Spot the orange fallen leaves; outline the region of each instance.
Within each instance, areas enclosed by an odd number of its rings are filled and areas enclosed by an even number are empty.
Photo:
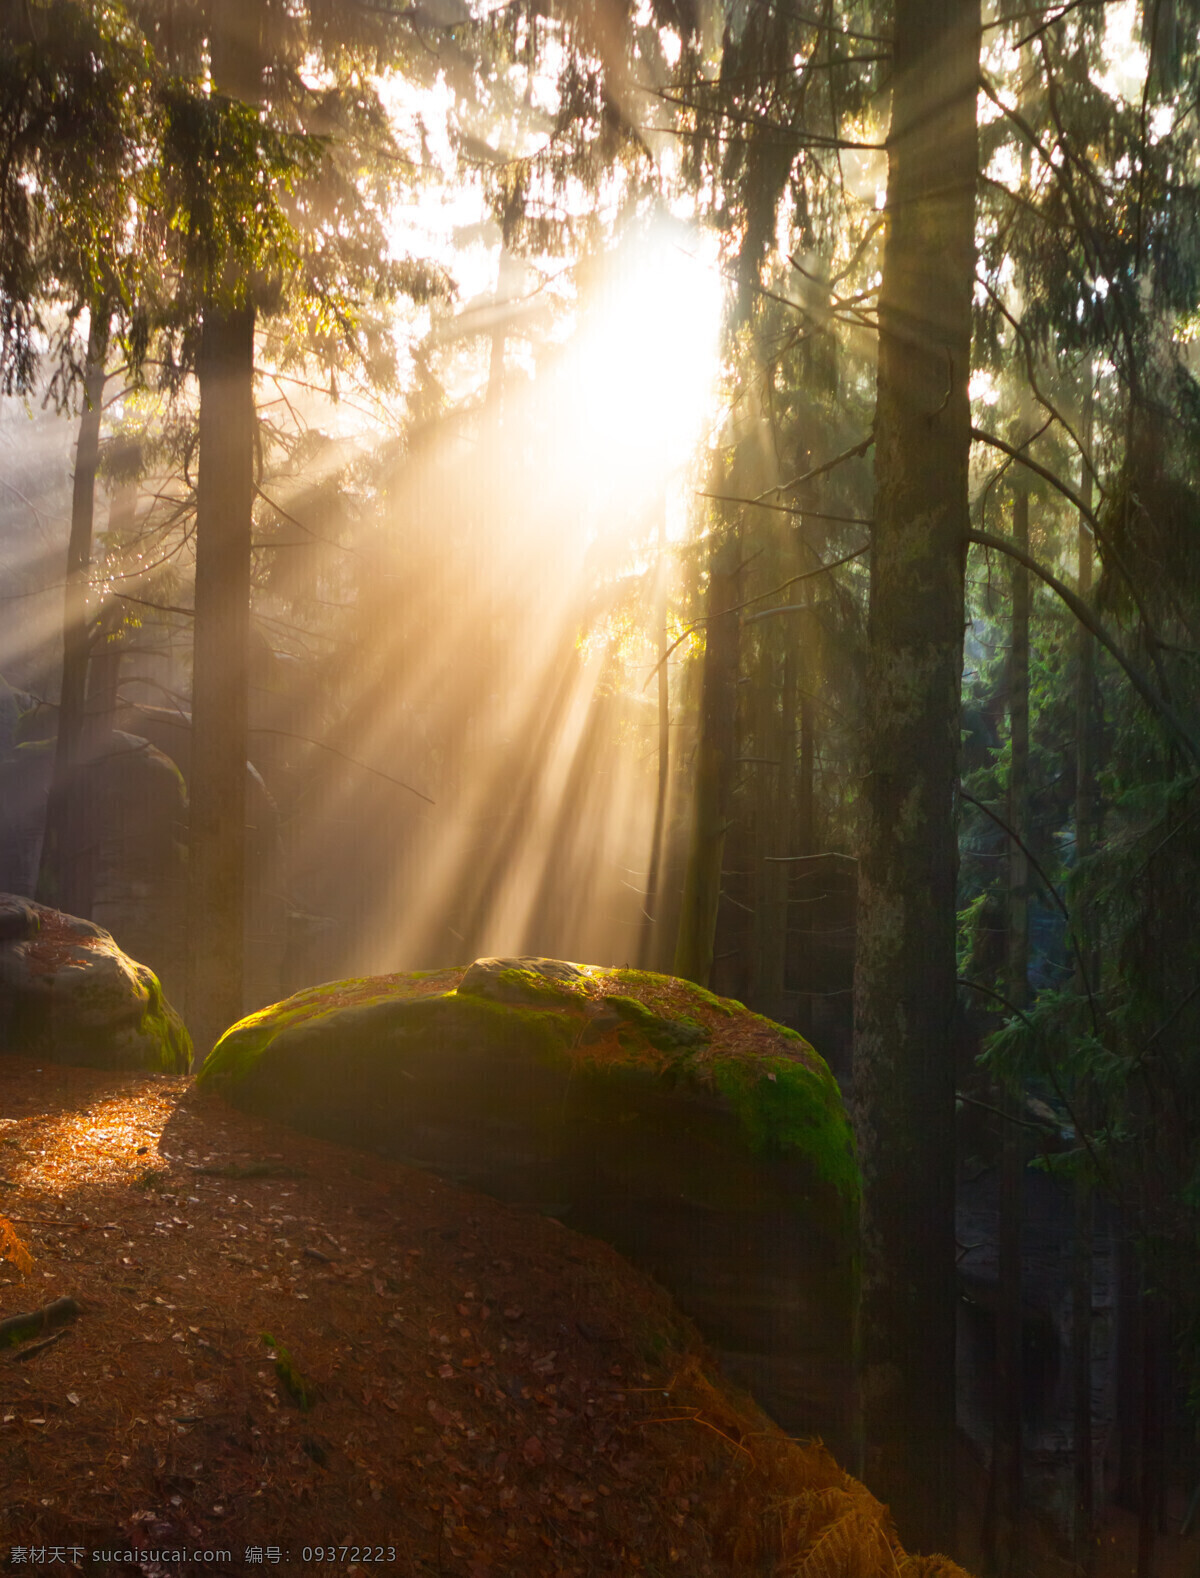
[[[34,1265],[33,1257],[9,1220],[5,1216],[0,1216],[0,1260],[8,1260],[21,1273],[27,1275],[32,1272]]]

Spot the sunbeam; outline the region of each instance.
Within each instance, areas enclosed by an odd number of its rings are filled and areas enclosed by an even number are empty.
[[[721,288],[683,227],[662,225],[628,241],[592,272],[581,293],[576,332],[523,383],[506,385],[503,407],[486,405],[478,425],[435,428],[398,474],[391,507],[393,587],[377,626],[383,646],[368,726],[357,742],[366,759],[403,778],[415,727],[435,739],[436,778],[421,782],[436,806],[388,805],[388,837],[405,848],[391,879],[373,875],[374,898],[359,889],[350,955],[357,969],[391,969],[535,948],[581,957],[627,960],[636,953],[642,898],[625,873],[645,866],[653,813],[653,768],[633,720],[644,712],[645,699],[625,692],[606,614],[648,557],[712,407]],[[382,809],[379,786],[331,776],[318,813],[357,866]]]

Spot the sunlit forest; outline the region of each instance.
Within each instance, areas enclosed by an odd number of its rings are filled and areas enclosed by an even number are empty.
[[[641,1045],[665,1091],[699,1079],[710,1042],[740,1059],[809,1056],[855,1146],[851,1177],[723,1074],[711,1078],[765,1168],[800,1146],[855,1210],[835,1404],[792,1405],[646,1249],[577,1207],[568,1219],[656,1274],[780,1427],[825,1443],[891,1513],[900,1540],[1000,1578],[1182,1578],[1200,1559],[1200,941],[1200,6],[1171,0],[0,0],[0,891],[0,1050],[22,1052],[27,1026],[20,947],[64,915],[100,926],[194,1051],[160,1067],[229,1094],[267,1027],[433,990],[585,1016],[569,1049]],[[850,1541],[853,1518],[810,1546],[694,1571],[822,1575],[952,1571]],[[439,1535],[411,1573],[660,1572],[598,1542],[584,1567],[471,1564]],[[787,1231],[770,1229],[753,1273],[799,1275]],[[325,1066],[330,1112],[359,1076],[336,1034]],[[269,1105],[267,1064],[250,1109],[340,1142],[344,1131]],[[456,1102],[507,1102],[466,1073]],[[51,1034],[36,1061],[80,1063]]]

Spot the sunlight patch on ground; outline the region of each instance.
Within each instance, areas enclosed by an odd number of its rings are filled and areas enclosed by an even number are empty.
[[[154,1163],[158,1137],[173,1107],[181,1082],[163,1082],[132,1097],[127,1093],[54,1118],[35,1113],[7,1121],[0,1133],[5,1172],[20,1172],[22,1187],[48,1193],[76,1187],[82,1180],[90,1184],[127,1183]]]

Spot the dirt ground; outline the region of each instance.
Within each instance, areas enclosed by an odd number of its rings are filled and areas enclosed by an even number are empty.
[[[660,1289],[602,1244],[413,1170],[249,1118],[179,1079],[93,1071],[0,1056],[0,1213],[20,1237],[0,1264],[0,1319],[72,1297],[77,1317],[0,1353],[0,1571],[179,1572],[244,1573],[291,1566],[449,1578],[566,1578],[571,1575],[947,1574],[959,1569],[904,1558],[880,1505],[817,1449],[789,1442],[717,1374],[696,1333]],[[1094,1578],[1130,1578],[1136,1571],[1136,1519],[1111,1509],[1098,1532]],[[1166,1535],[1155,1548],[1154,1578],[1196,1578],[1199,1542]],[[1074,1570],[1043,1534],[1028,1530],[1024,1578],[1070,1578]]]
[[[841,1549],[860,1551],[862,1573],[958,1573],[950,1564],[903,1557],[880,1505],[819,1450],[790,1442],[716,1375],[697,1336],[658,1287],[601,1244],[410,1169],[248,1118],[181,1079],[85,1070],[0,1056],[0,1210],[21,1240],[0,1265],[0,1320],[68,1296],[81,1306],[76,1319],[0,1353],[0,1572],[51,1564],[94,1572],[176,1573],[185,1552],[191,1570],[228,1574],[291,1566],[466,1578],[566,1578],[570,1575],[816,1573]]]

